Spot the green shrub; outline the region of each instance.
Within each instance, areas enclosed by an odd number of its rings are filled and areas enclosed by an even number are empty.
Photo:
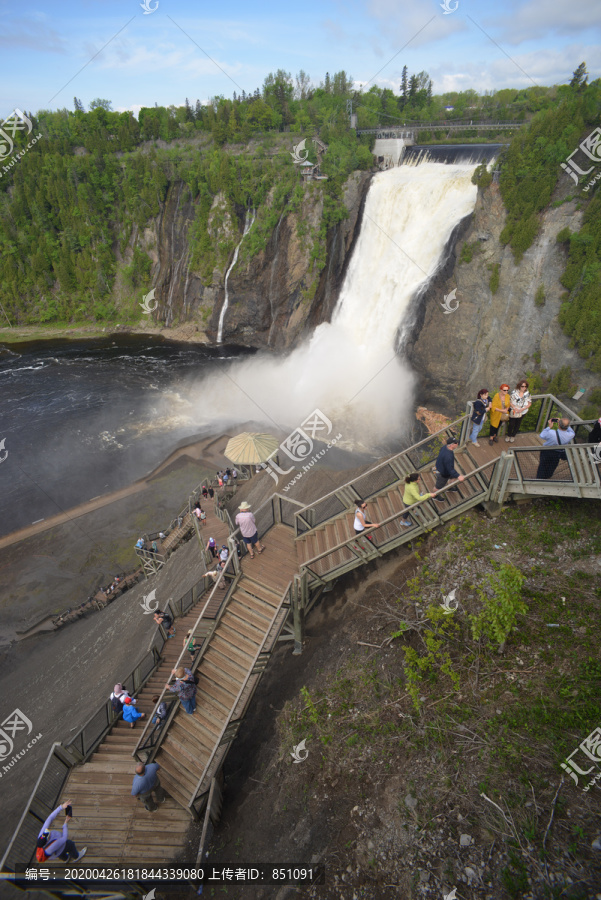
[[[492,173],[488,171],[487,164],[483,163],[475,169],[471,180],[473,184],[477,185],[479,189],[484,190],[492,183],[493,178]]]
[[[489,281],[489,285],[492,295],[496,294],[499,288],[500,280],[500,265],[501,264],[497,263],[492,266],[492,273]]]
[[[543,282],[538,287],[536,291],[534,301],[536,306],[541,307],[545,304],[546,300],[545,290]]]
[[[527,606],[521,599],[522,588],[526,578],[513,564],[501,564],[497,575],[488,574],[484,578],[484,583],[489,591],[478,587],[478,595],[483,604],[483,609],[479,614],[470,616],[473,638],[478,641],[483,636],[503,646],[515,624],[518,614],[526,614]]]

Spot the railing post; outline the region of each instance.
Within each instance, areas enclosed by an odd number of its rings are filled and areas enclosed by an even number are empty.
[[[303,600],[304,593],[302,587],[301,576],[295,574],[291,587],[291,602],[293,613],[294,646],[293,655],[301,655],[305,636],[305,612]],[[304,576],[306,582],[306,573]]]
[[[273,510],[274,524],[282,524],[282,519],[281,500],[278,496],[274,496],[272,506]]]

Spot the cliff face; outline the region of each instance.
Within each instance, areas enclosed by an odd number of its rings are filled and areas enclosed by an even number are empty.
[[[239,260],[230,274],[228,283],[229,303],[224,321],[223,342],[281,350],[289,348],[316,325],[330,318],[360,225],[361,214],[371,175],[365,172],[356,172],[345,184],[344,200],[349,216],[328,232],[324,269],[316,275],[312,254],[314,243],[312,234],[319,230],[323,209],[323,195],[317,183],[306,187],[303,201],[297,212],[281,217],[265,249],[251,258],[245,258],[242,246]],[[164,207],[154,229],[146,229],[145,245],[154,262],[152,273],[158,307],[154,318],[168,326],[186,323],[206,335],[207,340],[216,341],[219,318],[225,296],[224,287],[225,273],[233,258],[233,253],[223,270],[216,268],[208,284],[190,266],[189,230],[194,218],[194,205],[185,186],[179,181],[170,186]],[[221,240],[241,241],[244,225],[244,210],[237,216],[225,208],[222,198],[216,196],[209,223]]]
[[[496,183],[478,195],[474,214],[462,223],[452,239],[446,263],[415,306],[406,344],[406,353],[412,365],[420,374],[422,396],[429,404],[445,409],[462,410],[467,399],[473,399],[482,386],[494,392],[503,381],[514,386],[527,370],[542,368],[552,375],[562,366],[570,365],[580,387],[595,387],[598,379],[587,369],[558,324],[557,317],[565,289],[559,282],[565,266],[566,252],[556,241],[557,233],[566,226],[573,231],[580,227],[582,217],[573,200],[556,207],[550,207],[543,213],[540,235],[517,266],[510,248],[500,245],[499,236],[505,224],[506,212]],[[473,257],[470,263],[461,263],[458,258],[465,241],[473,246]],[[449,304],[457,310],[446,314],[441,304],[455,287],[457,299]],[[552,201],[563,200],[571,190],[563,179]],[[494,295],[489,282],[498,264],[499,285]],[[535,303],[537,290],[542,283],[546,300],[542,306]]]

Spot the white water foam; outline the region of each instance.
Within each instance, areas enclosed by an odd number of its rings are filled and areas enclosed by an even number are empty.
[[[310,339],[282,359],[261,354],[229,366],[226,373],[215,373],[202,380],[196,398],[199,422],[206,423],[206,396],[217,398],[222,420],[232,424],[253,420],[264,422],[267,431],[277,425],[284,431],[297,427],[314,408],[318,407],[332,420],[335,430],[357,446],[367,448],[400,431],[412,405],[414,374],[395,351],[397,333],[413,296],[435,272],[453,228],[474,209],[478,189],[470,183],[474,165],[445,165],[428,162],[417,165],[399,167],[375,175],[367,196],[361,230],[331,323],[318,325]]]

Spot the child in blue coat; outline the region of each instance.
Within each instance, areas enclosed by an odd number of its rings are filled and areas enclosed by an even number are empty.
[[[138,711],[135,706],[134,706],[130,697],[126,697],[124,701],[123,710],[123,716],[124,720],[130,723],[130,727],[134,729],[136,720],[140,718],[144,718],[145,714]]]

